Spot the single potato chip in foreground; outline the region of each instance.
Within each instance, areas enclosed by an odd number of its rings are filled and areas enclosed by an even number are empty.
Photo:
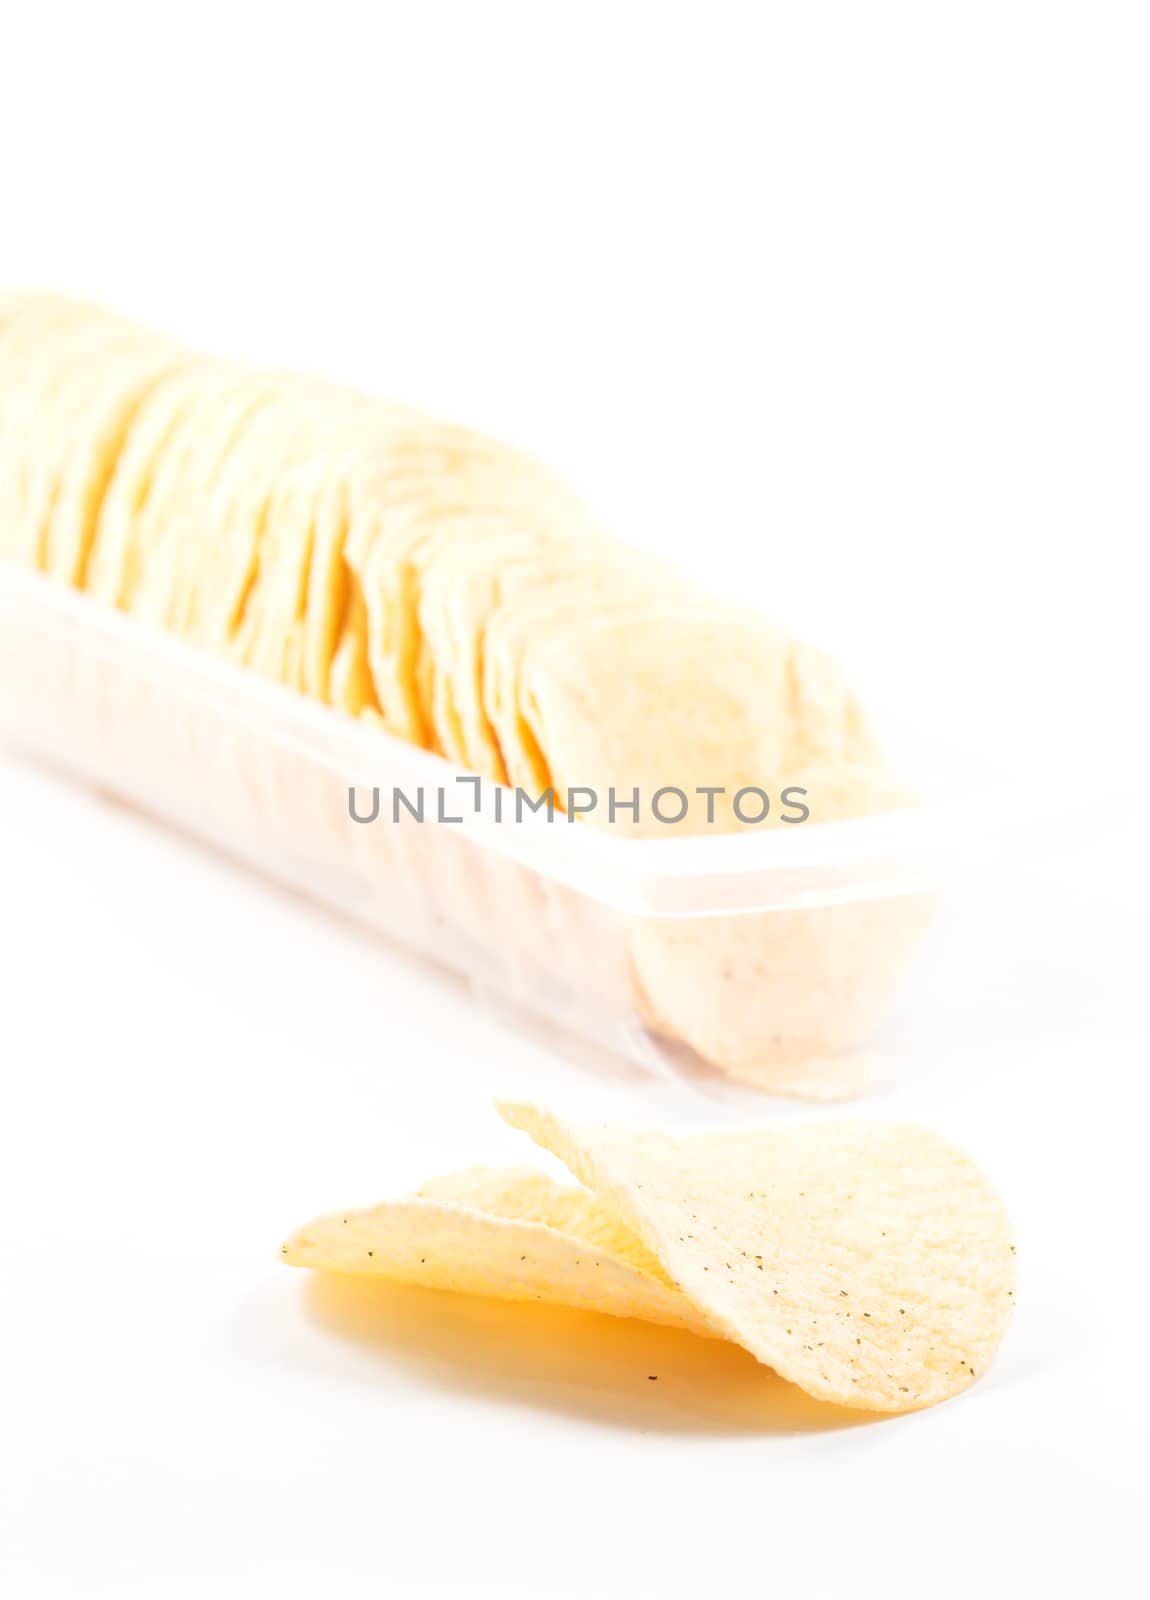
[[[289,1264],[385,1276],[436,1288],[537,1301],[646,1319],[730,1340],[815,1398],[868,1411],[903,1412],[934,1404],[963,1390],[982,1372],[1001,1339],[1014,1300],[1014,1253],[1009,1218],[995,1190],[972,1162],[932,1131],[910,1124],[852,1121],[680,1136],[570,1124],[534,1106],[502,1105],[503,1118],[563,1161],[586,1188],[566,1188],[531,1170],[471,1170],[432,1181],[408,1199],[321,1219],[299,1231],[282,1249]]]
[[[1009,1217],[997,1192],[974,1164],[937,1134],[917,1125],[856,1120],[684,1136],[572,1125],[532,1106],[504,1105],[502,1116],[560,1159],[637,1236],[710,1324],[813,1397],[853,1407],[896,1413],[933,1404],[960,1392],[982,1372],[1002,1337],[1014,1300],[1014,1248]]]

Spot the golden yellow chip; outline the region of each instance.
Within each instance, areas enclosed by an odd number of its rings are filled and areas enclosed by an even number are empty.
[[[481,616],[461,613],[453,602],[465,574],[474,573],[477,561],[490,588],[513,563],[530,559],[549,547],[542,517],[519,510],[475,508],[449,516],[419,552],[419,583],[416,610],[419,638],[417,678],[424,707],[442,752],[465,769],[499,782],[505,776],[495,740],[487,735],[489,727],[482,715],[476,663]]]
[[[565,1188],[530,1170],[471,1170],[434,1180],[405,1200],[323,1218],[299,1231],[282,1249],[289,1264],[396,1278],[441,1289],[553,1303],[667,1323],[730,1340],[817,1399],[862,1409],[897,1413],[933,1404],[960,1392],[984,1370],[1001,1339],[1014,1298],[1014,1250],[1008,1216],[996,1191],[971,1161],[930,1130],[908,1124],[854,1121],[679,1136],[571,1124],[530,1105],[504,1105],[500,1114],[561,1160],[585,1188]]]
[[[689,833],[738,830],[740,824],[732,809],[734,795],[744,787],[777,795],[811,764],[863,763],[876,751],[838,668],[820,653],[763,624],[761,617],[684,593],[662,597],[651,582],[626,608],[587,606],[574,621],[533,634],[523,654],[518,694],[523,715],[559,789],[583,784],[604,795],[612,786],[628,794],[635,786],[648,798],[662,787],[683,791],[692,803],[680,823],[663,823],[646,808],[631,831],[665,839]],[[699,784],[723,787],[712,819],[694,791]],[[605,825],[601,810],[587,816],[592,826]],[[613,573],[609,592],[613,599],[621,589]]]
[[[937,1134],[915,1125],[857,1120],[687,1136],[574,1126],[528,1105],[501,1106],[504,1118],[558,1157],[647,1248],[708,1323],[816,1398],[865,1409],[896,1412],[927,1406],[960,1392],[983,1371],[1002,1337],[1014,1300],[1014,1251],[1010,1222],[1000,1197],[978,1168]]]
[[[221,367],[207,379],[178,419],[162,458],[156,461],[145,502],[136,513],[136,541],[141,578],[131,606],[135,615],[186,635],[196,592],[219,532],[206,515],[217,486],[260,414],[274,403],[280,388],[274,376]]]
[[[631,1317],[705,1333],[708,1326],[633,1240],[618,1240],[610,1217],[594,1218],[594,1201],[574,1190],[571,1202],[560,1188],[533,1174],[470,1173],[432,1181],[413,1197],[324,1217],[299,1230],[281,1249],[287,1264],[351,1273],[376,1275],[429,1287]]]
[[[571,496],[559,496],[545,472],[520,466],[517,454],[475,436],[446,437],[440,444],[435,430],[425,427],[423,435],[388,448],[375,474],[368,474],[353,499],[363,504],[348,542],[348,564],[360,579],[367,605],[370,627],[371,666],[380,706],[389,722],[412,741],[442,752],[443,748],[427,704],[427,664],[420,631],[419,608],[424,564],[447,545],[468,542],[467,523],[501,527],[503,515],[513,523],[524,507],[542,517],[553,499],[570,506]]]
[[[235,379],[235,371],[221,363],[194,361],[160,383],[146,397],[123,444],[99,512],[88,565],[86,590],[102,600],[128,608],[145,575],[147,504],[171,454],[179,451],[181,429],[187,418],[216,402],[222,388]]]
[[[536,796],[552,786],[561,800],[568,784],[595,787],[604,795],[610,783],[624,784],[622,775],[603,781],[609,763],[597,754],[591,771],[578,768],[579,753],[546,730],[541,740],[538,721],[532,722],[524,679],[536,650],[551,649],[570,634],[597,625],[623,627],[663,597],[678,598],[683,594],[682,580],[651,558],[615,550],[598,541],[589,547],[575,548],[535,568],[511,569],[501,578],[497,607],[487,621],[482,643],[483,703],[510,782]],[[581,703],[578,687],[574,685],[568,704],[576,723]],[[615,686],[618,693],[627,682],[627,668]]]
[[[283,378],[240,427],[221,461],[205,461],[205,483],[192,489],[194,514],[184,513],[189,554],[180,564],[193,574],[185,631],[190,639],[242,662],[251,660],[262,632],[261,671],[278,646],[283,649],[290,617],[308,586],[314,538],[313,520],[304,512],[303,474],[326,483],[325,456],[315,441],[318,431],[338,419],[350,427],[352,412],[347,408],[325,409],[309,386]],[[330,640],[318,679],[326,686]],[[282,571],[271,558],[273,552],[285,555]],[[279,618],[278,631],[269,618],[273,611]],[[280,595],[278,608],[270,598]]]
[[[77,303],[41,297],[27,297],[0,334],[0,498],[5,552],[71,583],[81,578],[99,501],[135,411],[156,381],[183,358],[177,346],[155,334]]]
[[[517,716],[514,692],[497,694],[489,710],[485,677],[489,659],[497,670],[499,644],[506,646],[506,634],[490,636],[495,619],[573,577],[589,578],[603,567],[607,543],[586,522],[582,510],[549,505],[505,515],[500,531],[451,549],[427,564],[421,586],[419,621],[425,644],[449,690],[466,760],[471,769],[497,782],[508,783],[512,776],[495,726],[501,704]],[[572,536],[575,521],[584,529],[578,538]]]

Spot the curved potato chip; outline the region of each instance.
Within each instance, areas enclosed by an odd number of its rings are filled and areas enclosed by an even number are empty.
[[[637,987],[650,1028],[679,1038],[731,1076],[778,1094],[798,1093],[808,1098],[833,1099],[860,1092],[883,1075],[883,1057],[860,1048],[887,1014],[914,949],[926,929],[932,908],[928,895],[908,894],[759,912],[704,917],[635,919],[631,937],[631,955]],[[805,792],[814,819],[821,821],[879,813],[915,803],[906,787],[872,769],[843,767],[792,772],[789,779]]]
[[[1002,1337],[1014,1298],[1014,1250],[1008,1216],[1000,1197],[975,1165],[934,1132],[909,1124],[850,1121],[685,1136],[571,1125],[536,1107],[509,1103],[499,1108],[505,1119],[559,1158],[623,1226],[633,1231],[709,1324],[814,1397],[857,1408],[897,1413],[934,1404],[963,1390],[983,1370]]]
[[[556,1305],[649,1321],[707,1334],[707,1322],[657,1268],[651,1273],[627,1258],[638,1241],[621,1240],[610,1217],[595,1219],[592,1197],[573,1205],[546,1193],[534,1176],[525,1188],[518,1173],[444,1178],[432,1182],[413,1197],[320,1218],[297,1231],[281,1248],[282,1258],[290,1265],[385,1277],[430,1288]],[[564,1217],[585,1231],[566,1232],[547,1218]]]
[[[765,1365],[816,1398],[864,1410],[902,1412],[937,1403],[971,1384],[995,1352],[1014,1302],[1014,1252],[1009,1221],[1000,1197],[974,1164],[935,1133],[915,1125],[858,1121],[679,1136],[570,1124],[537,1107],[501,1104],[503,1118],[563,1161],[586,1188],[565,1187],[530,1169],[470,1169],[432,1180],[408,1199],[319,1219],[298,1232],[282,1249],[288,1264],[395,1278],[440,1289],[546,1302],[665,1323],[740,1344]]]

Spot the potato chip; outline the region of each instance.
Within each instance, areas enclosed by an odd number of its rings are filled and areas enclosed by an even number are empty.
[[[136,516],[139,584],[130,602],[133,614],[186,635],[206,557],[219,533],[206,514],[215,491],[263,413],[274,405],[282,386],[274,376],[220,368],[200,388],[194,401],[182,413],[162,457],[156,461],[146,500]]]
[[[481,611],[462,613],[456,601],[459,589],[478,568],[489,596],[510,567],[534,560],[553,560],[563,547],[555,524],[534,511],[478,507],[448,517],[420,551],[420,573],[416,613],[419,635],[417,677],[424,706],[444,753],[463,767],[495,781],[506,780],[496,740],[483,713],[478,662],[483,621]]]
[[[330,430],[346,429],[346,450],[359,441],[362,419],[353,401],[329,406],[311,386],[283,378],[274,394],[252,414],[212,479],[209,475],[188,526],[188,569],[195,574],[187,629],[188,637],[245,664],[258,655],[262,671],[279,650],[282,659],[293,617],[305,622],[317,562],[316,543],[321,533],[334,541],[335,551],[325,554],[321,602],[328,610],[320,651],[309,657],[306,625],[302,647],[304,680],[312,668],[316,693],[325,698],[335,631],[339,566],[346,523],[340,485],[327,443]]]
[[[559,509],[516,513],[499,534],[473,541],[428,564],[421,586],[420,626],[439,673],[448,682],[466,760],[473,770],[503,784],[514,781],[498,734],[501,718],[510,717],[511,762],[521,739],[516,689],[499,675],[505,659],[514,670],[516,645],[499,619],[513,618],[528,626],[531,603],[556,599],[558,587],[572,581],[587,581],[587,599],[594,597],[593,583],[613,557],[613,546],[587,523],[581,537],[573,537],[569,518]],[[549,779],[542,766],[529,772],[516,766],[520,779],[535,781],[538,791],[547,787]],[[487,661],[492,661],[493,676],[489,681]]]
[[[718,916],[639,918],[632,929],[631,956],[641,1005],[652,1029],[685,1041],[706,1060],[732,1076],[777,1094],[833,1100],[862,1092],[886,1075],[883,1056],[865,1046],[889,1011],[913,951],[929,922],[932,905],[923,893]],[[896,809],[914,800],[904,785],[868,768],[834,767],[790,774],[816,819],[826,821]],[[764,826],[787,828],[773,813]]]
[[[914,1125],[856,1120],[684,1135],[573,1125],[539,1108],[512,1103],[499,1108],[504,1118],[562,1161],[585,1188],[565,1187],[530,1169],[470,1169],[430,1181],[408,1199],[322,1218],[296,1233],[282,1251],[288,1264],[395,1278],[441,1289],[552,1303],[669,1323],[740,1344],[760,1361],[816,1398],[868,1411],[902,1412],[934,1404],[963,1390],[982,1373],[1001,1339],[1014,1299],[1014,1247],[1003,1201],[974,1164],[934,1132]]]
[[[865,1409],[898,1412],[930,1405],[958,1393],[983,1372],[1003,1334],[1014,1299],[1014,1249],[1009,1218],[998,1194],[975,1165],[938,1135],[915,1125],[857,1120],[683,1136],[575,1126],[529,1105],[504,1105],[501,1115],[561,1160],[607,1210],[636,1235],[709,1324],[816,1398]]]
[[[513,1173],[443,1178],[429,1184],[415,1196],[366,1209],[333,1214],[301,1228],[282,1248],[282,1258],[291,1265],[386,1277],[431,1288],[557,1305],[644,1320],[706,1334],[707,1324],[632,1239],[619,1239],[610,1217],[596,1218],[593,1199],[575,1194],[570,1202],[549,1180]]]
[[[131,419],[147,392],[183,356],[176,345],[136,326],[109,319],[78,303],[32,300],[0,335],[0,498],[4,507],[4,538],[7,554],[73,583],[81,578],[99,503]]]
[[[622,627],[663,598],[682,599],[683,581],[655,560],[597,544],[592,549],[571,551],[537,572],[511,570],[500,584],[498,607],[487,620],[482,647],[483,698],[487,717],[499,746],[510,783],[536,796],[553,787],[561,803],[568,783],[593,786],[603,774],[605,763],[597,757],[594,773],[574,775],[575,753],[548,729],[540,741],[538,719],[533,723],[525,708],[530,703],[523,683],[535,650],[551,648],[571,632],[585,631],[589,626]],[[573,685],[569,703],[575,721],[581,701],[578,685]],[[615,688],[620,691],[627,680],[627,672]]]
[[[78,334],[73,329],[52,349],[40,345],[44,364],[38,391],[28,382],[24,393],[36,396],[41,438],[35,455],[47,475],[44,498],[32,514],[37,533],[40,568],[70,583],[83,580],[100,506],[125,439],[141,406],[158,384],[189,359],[176,346],[139,330],[98,324]]]
[[[516,524],[524,511],[544,522],[555,515],[571,517],[572,496],[556,490],[544,469],[519,466],[516,455],[478,437],[455,441],[422,472],[408,469],[403,459],[385,458],[384,467],[367,484],[364,520],[371,531],[370,538],[349,541],[349,562],[360,578],[367,603],[371,629],[371,664],[380,703],[390,723],[415,742],[443,753],[428,703],[428,663],[420,628],[419,609],[424,565],[452,544],[466,545],[472,528],[483,518],[488,530]]]
[[[754,614],[674,590],[661,599],[653,582],[637,604],[615,610],[591,606],[566,626],[549,625],[525,645],[518,693],[523,715],[559,790],[582,784],[604,794],[612,787],[625,794],[637,786],[647,799],[664,786],[682,791],[693,801],[699,784],[723,788],[712,820],[702,802],[691,805],[681,823],[663,823],[646,807],[634,824],[616,821],[614,828],[665,839],[685,833],[737,830],[741,825],[732,810],[733,795],[744,787],[778,793],[814,762],[859,764],[875,756],[874,744],[839,669],[814,649],[796,643]],[[610,825],[600,808],[587,816],[592,826]]]
[[[180,449],[180,431],[188,417],[195,416],[203,403],[215,404],[223,387],[235,378],[235,371],[221,363],[196,361],[189,364],[158,385],[146,398],[125,440],[100,508],[89,560],[85,588],[96,597],[128,609],[144,576],[148,501],[170,455]]]

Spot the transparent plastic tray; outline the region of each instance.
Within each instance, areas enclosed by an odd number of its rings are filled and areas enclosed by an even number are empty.
[[[989,811],[936,802],[861,820],[727,835],[637,841],[527,812],[519,822],[497,821],[494,785],[457,784],[457,768],[434,756],[184,644],[40,576],[0,563],[0,738],[160,817],[408,949],[455,970],[478,991],[546,1024],[556,1038],[577,1037],[650,1070],[715,1084],[733,1078],[776,1092],[835,1098],[890,1078],[913,1057],[953,1039],[978,984],[1007,985],[1026,938],[1010,917],[1033,909],[1028,888],[1006,890],[1011,871],[1065,842],[1069,826],[1056,807],[1001,803]],[[458,796],[457,823],[418,822],[390,799],[395,789]]]

